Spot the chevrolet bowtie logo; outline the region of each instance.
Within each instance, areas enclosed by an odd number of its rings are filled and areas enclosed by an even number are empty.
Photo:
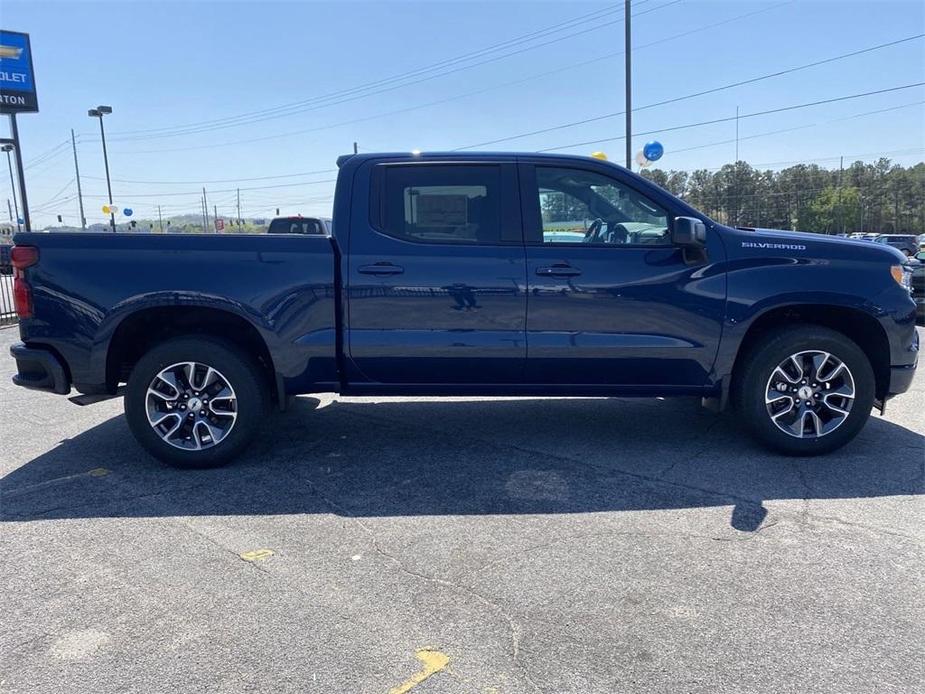
[[[22,56],[23,48],[12,46],[0,45],[0,59],[18,59]]]

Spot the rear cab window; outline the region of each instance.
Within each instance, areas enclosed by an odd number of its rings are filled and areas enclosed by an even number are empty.
[[[267,233],[274,234],[292,234],[315,235],[325,235],[326,232],[321,221],[314,218],[280,218],[272,220]]]

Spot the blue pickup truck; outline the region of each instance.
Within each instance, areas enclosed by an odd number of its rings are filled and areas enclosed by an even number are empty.
[[[699,396],[715,410],[728,406],[761,443],[785,454],[812,455],[833,451],[854,438],[873,409],[911,386],[919,347],[907,260],[892,247],[810,234],[733,228],[714,222],[678,198],[615,164],[585,157],[529,154],[404,154],[347,155],[339,160],[332,235],[177,235],[62,233],[22,233],[14,238],[15,293],[22,342],[12,347],[18,385],[59,394],[77,390],[81,402],[123,394],[127,422],[141,446],[168,464],[193,467],[226,463],[257,435],[268,407],[284,408],[290,395],[333,391],[348,395],[492,395]]]

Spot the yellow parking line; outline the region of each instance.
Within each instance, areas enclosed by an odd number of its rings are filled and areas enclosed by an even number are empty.
[[[423,664],[423,668],[399,685],[390,689],[388,694],[405,694],[413,688],[431,676],[445,669],[449,662],[449,657],[444,653],[440,651],[429,647],[425,647],[417,650],[415,654],[417,659]]]
[[[252,562],[261,561],[267,559],[275,554],[273,550],[265,548],[257,549],[256,550],[246,551],[239,554],[241,559]]]

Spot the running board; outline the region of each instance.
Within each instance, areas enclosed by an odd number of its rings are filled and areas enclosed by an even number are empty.
[[[80,406],[85,406],[112,399],[123,396],[125,390],[125,386],[120,386],[114,394],[105,393],[99,394],[82,394],[68,398],[69,401]]]

